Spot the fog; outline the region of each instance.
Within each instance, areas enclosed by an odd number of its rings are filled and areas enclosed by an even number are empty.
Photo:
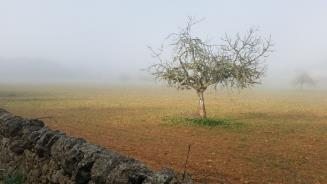
[[[147,46],[158,47],[169,33],[175,32],[185,25],[188,15],[206,19],[195,27],[194,33],[205,39],[218,40],[226,33],[232,35],[238,32],[242,33],[253,26],[258,26],[260,35],[267,36],[271,35],[274,43],[274,53],[265,61],[268,66],[266,75],[263,81],[263,86],[270,88],[290,88],[290,81],[300,72],[308,72],[317,82],[317,88],[327,88],[327,22],[327,1],[321,0],[291,0],[287,1],[279,0],[271,0],[267,1],[253,0],[246,1],[238,0],[215,1],[205,0],[201,1],[189,0],[172,1],[174,0],[158,1],[143,0],[135,1],[120,1],[58,0],[54,1],[46,0],[31,0],[27,1],[11,0],[9,1],[0,1],[0,83],[69,83],[126,84],[153,84],[151,77],[143,69],[156,61],[151,55]]]

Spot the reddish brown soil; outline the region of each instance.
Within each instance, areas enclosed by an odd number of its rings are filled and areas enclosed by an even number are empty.
[[[120,127],[109,125],[104,125],[95,129],[86,130],[81,127],[64,127],[61,125],[54,125],[50,124],[50,127],[63,130],[71,135],[84,138],[93,143],[98,144],[143,161],[151,167],[155,169],[159,169],[163,167],[170,167],[182,173],[187,153],[188,144],[191,144],[191,150],[187,172],[191,174],[196,181],[202,183],[323,183],[327,182],[325,177],[327,165],[326,135],[319,137],[311,135],[304,135],[293,133],[289,133],[285,136],[278,130],[273,131],[251,132],[245,134],[224,129],[218,128],[209,129],[200,127],[176,125],[171,126],[159,125]]]

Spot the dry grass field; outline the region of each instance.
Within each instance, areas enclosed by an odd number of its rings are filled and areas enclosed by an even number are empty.
[[[228,93],[224,91],[207,91],[206,96],[207,112],[210,119],[219,121],[216,126],[197,125],[191,120],[196,116],[198,100],[194,91],[179,91],[164,88],[118,87],[113,88],[42,86],[28,87],[0,86],[0,107],[22,116],[32,118],[38,118],[48,116],[54,117],[43,119],[49,127],[61,130],[72,136],[82,137],[90,142],[104,146],[140,160],[155,169],[170,167],[182,173],[189,143],[191,146],[188,171],[198,183],[282,183],[289,184],[296,183],[311,184],[327,183],[327,93],[323,91],[262,91],[250,90],[239,93]]]

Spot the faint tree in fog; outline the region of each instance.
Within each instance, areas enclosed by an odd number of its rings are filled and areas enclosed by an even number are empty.
[[[214,86],[216,90],[218,86],[228,87],[242,89],[260,83],[260,79],[264,73],[264,67],[261,65],[264,58],[268,57],[272,46],[270,38],[265,39],[257,35],[257,30],[251,29],[243,36],[236,34],[233,38],[226,34],[222,40],[222,44],[218,45],[212,44],[197,37],[191,35],[191,28],[200,21],[189,18],[187,25],[184,29],[177,33],[170,34],[167,39],[169,42],[166,49],[164,46],[157,50],[150,48],[154,57],[158,59],[159,63],[150,66],[150,72],[159,80],[167,81],[170,87],[175,87],[179,89],[195,89],[199,98],[199,114],[202,118],[206,118],[206,112],[204,98],[204,93],[209,86]],[[164,55],[168,52],[168,59]]]
[[[302,90],[304,86],[314,86],[316,85],[316,81],[308,74],[305,72],[298,74],[294,80],[293,79],[293,83],[296,87],[297,86]]]

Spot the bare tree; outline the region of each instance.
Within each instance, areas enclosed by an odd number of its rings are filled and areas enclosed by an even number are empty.
[[[170,87],[175,87],[179,89],[195,89],[199,98],[199,113],[202,118],[206,118],[206,112],[204,98],[204,93],[208,87],[213,86],[216,88],[219,86],[242,89],[260,83],[260,79],[264,73],[264,67],[261,66],[261,62],[271,51],[271,39],[264,39],[256,34],[256,30],[250,29],[243,37],[238,34],[232,38],[226,34],[222,41],[221,45],[210,44],[208,41],[204,41],[198,37],[191,36],[191,27],[199,22],[190,18],[186,27],[177,33],[170,34],[167,39],[169,42],[166,49],[164,44],[160,49],[156,50],[151,49],[153,56],[159,60],[159,63],[152,65],[150,68],[151,73],[159,80],[167,81]],[[164,56],[166,51],[169,51],[169,60]]]
[[[293,84],[296,86],[300,87],[301,91],[305,85],[310,86],[314,86],[316,85],[316,81],[308,74],[305,72],[301,72],[303,73],[298,74],[294,80],[293,79]]]

